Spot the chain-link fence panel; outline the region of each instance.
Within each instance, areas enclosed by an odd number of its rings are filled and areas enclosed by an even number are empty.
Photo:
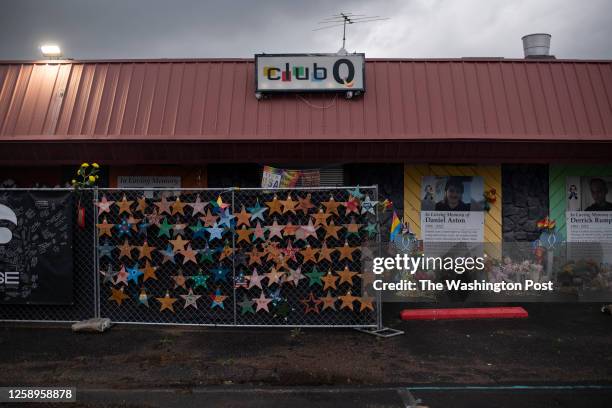
[[[375,295],[364,292],[365,273],[371,273],[368,263],[379,250],[377,192],[375,187],[361,188],[265,190],[259,189],[128,190],[106,189],[99,192],[97,233],[100,280],[100,315],[117,322],[216,325],[283,326],[337,326],[358,327],[375,326],[380,320],[380,303]]]
[[[17,218],[22,236],[16,237],[0,249],[5,252],[0,258],[7,259],[19,249],[14,245],[21,246],[22,251],[32,255],[27,257],[28,265],[21,265],[20,269],[27,269],[36,263],[42,262],[39,256],[53,252],[61,245],[71,246],[72,266],[72,275],[71,300],[60,304],[0,304],[0,321],[25,321],[72,322],[94,317],[96,313],[95,262],[95,221],[94,212],[95,190],[49,189],[0,189],[0,203],[5,203],[17,194],[27,192],[39,207],[45,206],[50,195],[57,192],[69,195],[69,211],[67,223],[55,217],[38,218],[32,210],[17,214]],[[43,280],[23,282],[23,279],[33,279],[29,274],[23,274],[21,284],[33,293],[38,290],[51,291],[65,288],[41,287]],[[40,215],[53,210],[52,205],[50,209],[42,208]],[[60,242],[60,236],[69,238],[69,242]],[[84,212],[80,215],[82,223],[78,222],[79,208]],[[2,264],[0,270],[6,271],[9,266]],[[66,232],[64,228],[71,229],[71,237]]]
[[[232,255],[231,192],[226,190],[125,190],[107,189],[99,191],[98,214],[98,260],[100,275],[100,315],[116,322],[138,323],[221,325],[234,325],[234,303],[232,273]]]
[[[268,190],[258,189],[241,189],[234,192],[234,210],[236,234],[236,255],[235,260],[237,325],[341,326],[352,327],[376,326],[378,320],[379,304],[375,294],[365,290],[372,272],[369,262],[378,252],[379,238],[377,191],[376,187],[345,187],[341,188],[300,188]]]

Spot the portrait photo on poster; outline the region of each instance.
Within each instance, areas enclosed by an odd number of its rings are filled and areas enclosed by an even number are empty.
[[[566,187],[567,211],[612,211],[612,176],[571,176],[566,178]]]
[[[421,183],[421,211],[483,211],[484,207],[484,185],[483,178],[479,176],[423,176]]]

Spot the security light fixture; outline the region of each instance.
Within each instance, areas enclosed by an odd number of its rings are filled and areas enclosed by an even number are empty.
[[[45,44],[40,47],[43,56],[50,58],[57,58],[61,57],[61,50],[59,46],[55,44]]]

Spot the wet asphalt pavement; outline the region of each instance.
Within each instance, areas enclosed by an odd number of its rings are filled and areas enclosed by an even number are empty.
[[[72,334],[65,325],[0,324],[0,385],[69,385],[77,387],[78,402],[72,406],[129,407],[188,407],[192,406],[235,407],[402,407],[411,406],[411,396],[421,400],[422,405],[432,407],[612,407],[612,317],[600,313],[598,304],[527,304],[529,319],[504,320],[400,322],[397,316],[400,308],[386,307],[386,324],[405,331],[405,335],[388,339],[379,339],[353,330],[339,329],[305,329],[301,330],[118,326],[103,334]]]

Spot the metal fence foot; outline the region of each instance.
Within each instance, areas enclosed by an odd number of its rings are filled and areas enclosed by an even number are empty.
[[[355,330],[372,335],[379,337],[386,338],[394,337],[400,335],[404,334],[404,331],[399,330],[385,327],[379,328],[356,328]]]

